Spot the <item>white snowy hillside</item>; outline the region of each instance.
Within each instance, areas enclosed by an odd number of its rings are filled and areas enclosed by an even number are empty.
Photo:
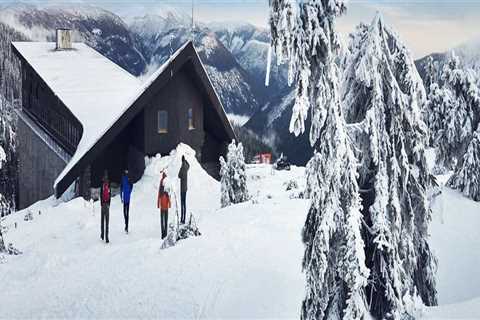
[[[437,276],[437,287],[439,295],[439,307],[431,308],[425,312],[424,319],[480,319],[480,203],[470,200],[457,191],[447,188],[443,188],[442,193],[433,204],[434,214],[431,230],[431,239],[430,243],[439,261]]]
[[[51,199],[38,203],[30,208],[12,215],[1,223],[9,229],[4,234],[5,242],[11,242],[24,253],[19,256],[7,256],[4,263],[0,265],[0,299],[2,303],[1,318],[62,318],[66,317],[87,318],[212,318],[297,317],[304,292],[304,280],[300,266],[303,250],[300,234],[307,208],[306,200],[293,200],[288,197],[302,189],[303,168],[294,168],[289,172],[276,172],[273,176],[271,166],[249,167],[249,183],[254,201],[220,209],[220,185],[203,171],[188,147],[182,147],[173,156],[151,159],[141,181],[134,186],[130,214],[130,234],[123,233],[123,217],[119,196],[113,198],[110,216],[110,245],[100,241],[100,206],[78,199],[58,205]],[[167,168],[167,173],[171,178],[178,172],[181,156],[185,152],[190,163],[188,201],[188,211],[194,212],[201,236],[181,241],[174,247],[161,250],[160,217],[156,204],[160,170]],[[298,188],[287,192],[285,183],[293,179],[298,180]],[[168,222],[175,216],[176,206],[174,200]],[[24,222],[24,217],[30,210],[34,220]]]
[[[171,156],[149,160],[144,177],[134,186],[130,216],[130,234],[124,234],[122,211],[119,196],[113,198],[110,216],[110,245],[100,241],[100,206],[78,199],[58,205],[52,198],[3,219],[5,243],[11,242],[24,253],[18,256],[6,256],[0,265],[1,301],[1,317],[6,318],[87,318],[252,318],[298,318],[304,293],[305,280],[300,268],[304,249],[300,236],[308,206],[308,200],[293,199],[304,189],[304,168],[292,167],[292,171],[273,171],[270,165],[254,165],[247,168],[249,190],[252,201],[220,209],[220,185],[205,173],[196,161],[190,148],[181,145]],[[475,267],[480,265],[480,204],[469,200],[457,192],[445,188],[435,202],[431,244],[439,259],[438,286],[441,307],[420,310],[418,319],[480,319],[480,269]],[[181,241],[171,248],[161,250],[159,213],[156,204],[160,170],[166,169],[169,177],[176,177],[183,153],[190,163],[188,200],[187,204],[196,217],[201,236]],[[177,205],[174,200],[168,220],[174,220]],[[33,217],[29,222],[23,219],[30,211]],[[176,179],[170,179],[170,185],[178,188]]]
[[[431,237],[430,244],[438,260],[437,283],[439,306],[426,309],[423,313],[423,319],[445,320],[450,319],[480,319],[480,267],[480,220],[480,202],[475,202],[467,198],[460,192],[444,186],[451,173],[436,177],[441,187],[441,194],[432,202],[433,218],[430,228]],[[427,157],[431,170],[436,162],[431,148]]]

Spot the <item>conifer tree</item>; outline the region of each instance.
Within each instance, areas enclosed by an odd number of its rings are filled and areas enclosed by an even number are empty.
[[[220,157],[221,170],[220,168],[221,182],[221,204],[223,208],[233,203],[238,203],[247,201],[249,198],[248,190],[246,180],[246,168],[242,143],[238,143],[238,146],[234,140],[228,147],[227,161]]]
[[[426,61],[424,66],[425,74],[425,86],[427,94],[429,94],[431,89],[431,85],[438,84],[439,80],[439,69],[438,62],[434,60],[432,56],[429,56]]]
[[[0,221],[0,253],[2,253],[6,251],[6,247],[5,246],[2,231],[1,219]],[[0,170],[1,170],[6,159],[6,155],[2,147],[0,145]],[[3,195],[0,192],[0,212],[3,212],[7,205]]]
[[[480,92],[477,86],[475,79],[470,70],[464,70],[461,65],[459,58],[452,52],[448,61],[444,66],[441,79],[443,84],[441,91],[437,90],[437,95],[430,99],[430,110],[436,113],[431,116],[435,119],[432,124],[437,125],[442,128],[434,133],[435,127],[432,130],[432,134],[436,134],[435,142],[438,147],[437,154],[437,166],[450,170],[454,169],[458,166],[462,167],[463,157],[478,125],[480,120]]]
[[[435,276],[436,260],[428,246],[428,226],[431,216],[427,198],[429,183],[425,154],[427,139],[427,128],[422,119],[422,112],[426,99],[424,87],[408,51],[393,31],[384,24],[382,17],[379,13],[370,25],[361,24],[351,38],[348,56],[345,67],[342,99],[347,121],[351,126],[360,164],[359,169],[359,182],[362,193],[363,215],[367,227],[364,232],[367,262],[371,275],[366,292],[372,314],[379,319],[399,319],[409,312],[406,301],[415,299],[419,294],[426,305],[436,305]]]
[[[362,228],[361,206],[356,176],[356,161],[346,133],[346,126],[340,105],[338,90],[338,70],[334,60],[338,57],[339,43],[335,29],[335,19],[346,10],[343,0],[307,0],[303,1],[287,0],[272,0],[270,14],[271,45],[279,63],[287,63],[289,70],[289,84],[295,84],[295,101],[289,130],[296,135],[304,133],[307,116],[311,119],[310,142],[317,150],[307,166],[307,179],[311,204],[302,234],[305,247],[303,266],[306,276],[306,296],[302,304],[301,319],[363,319],[367,313],[365,293],[369,271],[365,265],[364,244],[361,236]]]
[[[222,208],[229,206],[231,204],[230,195],[231,190],[230,181],[229,168],[226,162],[223,157],[222,155],[220,158],[220,173],[221,181],[220,179],[221,187],[221,200],[220,198]]]
[[[466,196],[476,201],[480,201],[480,126],[473,135],[473,137],[469,144],[467,151],[463,157],[462,165],[461,165],[448,181],[448,185],[453,188],[461,191]]]

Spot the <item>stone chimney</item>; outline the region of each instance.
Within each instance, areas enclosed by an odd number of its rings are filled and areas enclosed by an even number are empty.
[[[56,32],[56,50],[68,50],[72,49],[72,36],[71,38],[72,33],[70,29],[63,28],[61,29],[57,29]]]

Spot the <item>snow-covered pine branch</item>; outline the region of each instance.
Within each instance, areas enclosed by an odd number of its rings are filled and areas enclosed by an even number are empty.
[[[221,185],[221,206],[225,207],[232,204],[248,201],[249,197],[246,180],[246,167],[245,163],[242,143],[235,144],[237,143],[234,141],[228,146],[227,161],[220,156],[220,161],[221,169],[220,167]]]
[[[6,251],[6,249],[3,238],[1,222],[0,220],[0,253],[2,253]],[[3,165],[3,164],[6,160],[6,155],[2,147],[0,145],[0,170],[2,169]],[[0,212],[2,212],[3,211],[6,204],[4,204],[4,197],[0,192]],[[1,214],[0,216],[1,218]]]
[[[474,132],[473,137],[469,144],[467,151],[463,157],[462,165],[457,170],[451,177],[448,182],[448,185],[453,188],[461,191],[466,196],[476,201],[480,201],[480,125],[476,132]]]
[[[409,313],[407,301],[414,300],[418,293],[426,305],[433,305],[437,302],[434,277],[436,261],[428,246],[428,224],[431,218],[426,193],[429,182],[425,154],[427,142],[427,129],[422,120],[422,112],[426,99],[424,87],[408,50],[395,33],[385,25],[381,15],[377,15],[370,25],[360,24],[351,38],[343,79],[343,105],[348,123],[357,129],[350,131],[358,151],[359,166],[359,183],[362,190],[363,217],[370,231],[364,233],[366,260],[371,273],[370,282],[366,290],[370,311],[377,319],[399,319]]]
[[[425,72],[425,86],[427,94],[429,94],[431,89],[432,84],[438,84],[440,76],[440,72],[438,62],[434,60],[432,56],[429,56],[426,61],[424,66]]]
[[[447,63],[444,66],[441,77],[442,86],[432,85],[432,89],[429,96],[429,104],[428,108],[429,116],[427,121],[429,125],[435,146],[437,146],[437,168],[441,169],[451,170],[462,166],[463,156],[467,150],[468,145],[472,139],[473,133],[480,121],[480,91],[471,70],[464,70],[458,57],[452,52]]]
[[[363,231],[359,192],[357,183],[356,162],[347,134],[338,93],[339,75],[335,60],[338,56],[339,43],[335,28],[335,19],[347,9],[343,0],[307,0],[303,1],[287,0],[271,0],[270,5],[270,27],[272,39],[271,45],[280,63],[285,63],[289,69],[288,82],[295,85],[295,100],[289,131],[297,135],[304,133],[307,116],[311,118],[310,141],[317,148],[314,155],[307,165],[307,188],[311,203],[303,231],[303,241],[305,245],[303,268],[306,274],[306,296],[303,302],[301,313],[301,319],[363,319],[368,314],[365,293],[369,271],[365,265],[364,244],[361,235]]]
[[[0,95],[0,217],[10,213],[10,210],[15,208],[16,179],[17,171],[16,133],[16,116],[13,105]]]

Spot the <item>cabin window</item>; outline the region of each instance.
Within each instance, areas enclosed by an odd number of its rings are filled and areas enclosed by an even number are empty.
[[[158,110],[158,133],[167,133],[168,131],[168,112],[164,110],[160,110],[159,112]]]
[[[188,126],[189,130],[191,130],[195,129],[194,122],[193,112],[193,108],[189,108],[188,111]]]

